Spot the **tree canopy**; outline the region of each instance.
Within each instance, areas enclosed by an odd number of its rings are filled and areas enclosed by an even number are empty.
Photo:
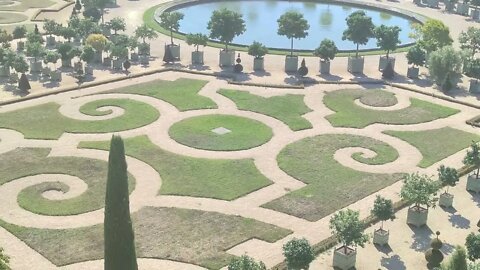
[[[342,210],[335,213],[330,220],[329,227],[331,230],[333,235],[335,235],[340,243],[342,243],[345,248],[349,246],[358,246],[363,247],[368,240],[368,236],[364,232],[364,223],[360,220],[359,215],[359,211],[355,211],[350,209]]]
[[[137,27],[135,31],[135,36],[142,39],[144,44],[145,42],[146,44],[146,39],[148,39],[150,40],[155,38],[158,37],[158,34],[152,29],[145,24],[141,24],[143,25]]]
[[[371,210],[371,214],[377,217],[381,222],[381,229],[383,229],[383,222],[390,219],[391,220],[395,219],[393,204],[392,200],[386,199],[378,195],[377,195],[375,200],[374,203],[373,209]]]
[[[352,13],[346,18],[347,28],[343,33],[342,40],[348,40],[353,42],[357,45],[356,52],[356,58],[358,55],[359,45],[365,45],[369,39],[375,36],[374,30],[375,28],[373,23],[372,18],[367,16],[364,11],[360,10]]]
[[[257,262],[252,258],[246,255],[242,255],[241,257],[237,257],[233,259],[232,260],[229,264],[227,268],[229,270],[266,270],[266,265],[262,262]]]
[[[471,52],[471,57],[473,58],[474,57],[476,53],[480,51],[480,28],[476,27],[469,27],[466,31],[462,31],[459,36],[459,42],[461,46],[462,49],[465,49]]]
[[[465,245],[468,253],[468,256],[469,260],[474,261],[480,259],[480,234],[476,234],[472,232],[467,236]]]
[[[449,28],[439,20],[433,19],[429,19],[422,25],[417,24],[413,27],[415,31],[413,35],[417,40],[421,47],[428,52],[432,52],[437,50],[445,46],[450,46],[453,42],[452,38],[450,36]]]
[[[280,16],[280,17],[277,21],[278,25],[278,29],[277,34],[283,36],[285,36],[291,40],[291,55],[293,55],[293,43],[294,39],[299,39],[304,38],[308,35],[308,31],[310,26],[307,21],[301,13],[294,11],[289,11]]]
[[[222,9],[213,11],[212,15],[208,24],[207,28],[210,32],[210,38],[219,40],[225,44],[225,50],[228,50],[228,44],[232,42],[235,37],[244,33],[246,29],[245,22],[243,19],[241,14],[236,12],[225,9]]]
[[[399,34],[401,30],[401,28],[397,26],[387,26],[383,24],[375,28],[375,36],[377,40],[377,46],[382,49],[386,51],[386,56],[388,59],[390,51],[392,51],[396,50],[398,44],[402,43],[401,42],[399,38]]]
[[[197,33],[195,34],[187,34],[186,37],[186,41],[188,45],[194,45],[196,51],[200,50],[199,49],[199,46],[206,46],[208,42],[208,36],[205,35],[201,33]]]
[[[108,40],[104,35],[100,34],[92,34],[88,36],[85,42],[88,45],[94,48],[96,52],[101,52],[106,48],[108,41]]]
[[[160,26],[170,31],[171,44],[174,44],[173,39],[173,31],[178,31],[180,26],[180,21],[184,18],[184,14],[180,12],[175,11],[173,12],[163,12],[160,16]]]
[[[439,180],[443,185],[447,186],[447,188],[446,192],[448,192],[448,187],[454,187],[459,180],[459,178],[458,173],[456,169],[442,165],[438,168],[438,174]]]
[[[464,156],[463,162],[465,165],[472,166],[477,169],[476,170],[476,178],[480,178],[479,176],[480,174],[480,143],[472,142],[471,146],[469,150],[468,149],[465,158]]]
[[[314,51],[314,55],[321,58],[324,61],[329,62],[329,61],[334,59],[336,54],[338,51],[338,49],[333,40],[327,39],[323,39],[325,40],[322,40],[319,46]]]
[[[300,239],[294,238],[283,245],[283,253],[286,259],[288,269],[308,269],[310,264],[315,258],[312,247],[308,241],[304,238]]]
[[[420,207],[421,204],[427,207],[434,207],[437,200],[436,195],[438,187],[438,184],[434,181],[427,175],[422,175],[418,173],[414,173],[406,176],[404,180],[404,183],[401,189],[400,196],[403,200],[413,203],[415,207]]]
[[[248,54],[258,59],[261,58],[268,53],[268,48],[260,42],[254,41],[248,48]]]
[[[406,56],[408,61],[408,64],[412,64],[415,66],[422,66],[425,64],[426,56],[425,51],[417,44],[409,49]]]
[[[463,60],[460,52],[455,50],[450,46],[445,46],[433,52],[431,52],[428,61],[428,66],[430,75],[437,85],[443,85],[446,81],[447,77],[450,79],[448,81],[453,83],[455,81],[461,76]]]

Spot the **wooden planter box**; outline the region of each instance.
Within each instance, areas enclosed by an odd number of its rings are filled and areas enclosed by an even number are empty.
[[[103,66],[110,67],[112,66],[112,59],[110,57],[106,57],[104,58],[103,59]]]
[[[138,53],[132,52],[130,55],[131,62],[132,61],[137,62],[139,60],[139,56]]]
[[[123,60],[121,59],[116,59],[112,61],[112,66],[114,70],[122,70],[123,68]]]
[[[461,3],[457,3],[456,13],[464,16],[468,16],[469,12],[469,4]]]
[[[320,60],[320,73],[323,74],[330,74],[330,61],[326,61]]]
[[[349,57],[348,60],[348,69],[347,67],[348,72],[353,73],[363,73],[364,67],[364,58],[362,57]]]
[[[395,70],[395,59],[394,57],[390,57],[388,58],[385,56],[380,56],[379,61],[379,65],[378,69],[379,71],[383,71],[387,65],[388,62],[390,62],[392,66],[393,70]]]
[[[479,20],[480,16],[480,11],[475,9],[473,11],[472,9],[471,16],[472,20],[476,20],[475,21]]]
[[[235,63],[235,51],[231,50],[225,51],[226,50],[221,50],[219,54],[219,65],[222,67],[230,67],[234,65]]]
[[[30,65],[30,72],[33,73],[40,73],[42,70],[42,66],[43,68],[42,62],[38,61],[36,62],[31,62]]]
[[[374,244],[381,245],[381,246],[388,245],[389,235],[389,231],[381,229],[378,229],[374,231],[373,242]]]
[[[175,60],[180,60],[180,46],[175,44],[169,44],[165,46],[165,51],[168,47],[169,48],[171,53],[172,53],[173,58],[177,59]]]
[[[298,56],[295,56],[287,55],[285,59],[285,72],[289,73],[292,72],[297,72],[298,68]]]
[[[94,71],[93,67],[88,64],[87,64],[84,69],[84,73],[87,75],[93,75],[93,69]]]
[[[25,42],[23,41],[18,41],[17,44],[17,51],[23,51],[25,47]]]
[[[149,65],[150,57],[147,55],[141,55],[140,58],[140,63],[143,65]]]
[[[442,193],[439,197],[439,205],[443,207],[449,208],[453,206],[453,202],[454,196],[453,194],[446,193]]]
[[[74,65],[74,70],[76,71],[83,70],[83,63],[81,62],[75,62]]]
[[[0,77],[9,77],[10,75],[10,68],[9,66],[1,65],[0,68]]]
[[[470,191],[478,193],[480,192],[480,178],[476,178],[476,175],[474,174],[470,174],[467,179],[467,183],[466,187],[467,191]]]
[[[426,225],[428,217],[428,209],[421,207],[417,207],[413,206],[408,209],[407,218],[407,224],[414,225],[412,226],[420,227]]]
[[[472,80],[470,81],[469,92],[475,94],[480,93],[480,81],[478,80]]]
[[[434,8],[438,8],[438,0],[428,0],[427,3],[429,7]]]
[[[256,71],[263,71],[264,69],[264,59],[263,57],[261,58],[254,58],[253,65],[253,70]]]
[[[50,77],[51,76],[51,72],[52,72],[50,67],[46,66],[42,68],[42,76],[46,77]]]
[[[197,65],[203,65],[204,63],[204,52],[202,51],[194,51],[191,53],[192,63],[192,64]]]
[[[72,67],[71,59],[63,59],[61,60],[62,64],[63,69],[64,68],[68,68]]]
[[[50,74],[50,79],[53,81],[60,82],[62,79],[62,74],[61,72],[56,70],[57,71],[52,71]]]
[[[452,12],[455,8],[456,6],[454,5],[456,4],[450,1],[445,1],[445,10],[449,12]]]
[[[417,79],[419,75],[419,68],[417,67],[409,67],[407,71],[407,77],[413,79]]]
[[[56,45],[56,40],[54,36],[47,36],[46,39],[46,45],[50,47],[52,47]]]
[[[333,256],[333,266],[339,269],[346,270],[348,270],[355,267],[356,261],[356,250],[353,249],[349,247],[343,247],[343,246],[336,249],[335,250]]]

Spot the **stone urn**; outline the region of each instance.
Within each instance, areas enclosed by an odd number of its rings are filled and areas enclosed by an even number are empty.
[[[374,244],[381,245],[381,246],[388,245],[389,235],[389,231],[380,228],[374,231],[373,242]]]
[[[259,58],[255,57],[253,63],[253,70],[256,71],[263,71],[264,69],[264,59],[263,57]]]
[[[172,53],[173,58],[177,59],[175,60],[180,60],[180,45],[174,44],[169,44],[164,47],[166,47],[165,49],[169,48],[171,53]]]
[[[292,72],[297,72],[298,68],[298,56],[287,55],[285,59],[285,72],[289,73]]]
[[[360,56],[361,57],[349,57],[348,60],[348,69],[347,67],[348,72],[353,73],[363,73],[364,67],[364,58]]]
[[[407,77],[411,79],[417,79],[419,75],[419,68],[417,67],[408,67],[407,73]]]
[[[428,209],[420,206],[413,206],[408,209],[407,218],[407,224],[409,224],[417,227],[421,227],[425,225],[426,225],[428,217]]]
[[[348,270],[354,267],[355,267],[356,261],[356,250],[347,246],[343,246],[334,250],[333,259],[333,267],[344,270]]]
[[[330,74],[330,61],[328,61],[320,60],[320,73],[323,74]]]
[[[219,65],[222,67],[230,67],[234,65],[235,63],[235,51],[231,50],[221,50],[219,54]]]
[[[476,174],[474,173],[469,175],[468,174],[466,189],[467,191],[471,191],[477,193],[479,193],[480,191],[480,178],[477,178]]]
[[[204,52],[202,51],[193,51],[191,54],[191,58],[192,64],[197,65],[203,65],[204,63]]]
[[[454,196],[455,195],[445,192],[439,196],[439,205],[446,208],[449,208],[453,206],[453,202]]]
[[[379,65],[378,69],[379,71],[383,71],[387,65],[388,62],[390,62],[394,71],[395,67],[395,59],[394,57],[390,57],[388,58],[385,56],[380,56],[379,61]]]

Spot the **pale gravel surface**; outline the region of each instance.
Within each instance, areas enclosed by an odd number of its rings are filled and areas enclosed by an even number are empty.
[[[230,159],[253,158],[259,171],[275,183],[231,202],[217,200],[175,196],[156,196],[162,180],[153,168],[136,159],[128,158],[129,170],[137,180],[136,188],[130,197],[132,213],[147,205],[195,209],[244,216],[293,230],[294,234],[272,244],[254,239],[233,247],[228,252],[237,255],[247,253],[271,266],[282,261],[281,245],[293,237],[305,237],[314,244],[329,236],[328,223],[330,215],[314,223],[261,207],[260,205],[285,195],[288,191],[302,188],[305,184],[289,176],[278,168],[275,157],[289,143],[320,134],[352,134],[372,137],[388,144],[399,152],[399,159],[384,165],[366,165],[353,160],[350,154],[357,152],[372,155],[367,149],[345,148],[335,152],[335,158],[343,165],[360,171],[384,173],[421,171],[433,175],[440,163],[459,167],[465,151],[461,151],[425,169],[415,167],[422,157],[417,149],[399,139],[381,133],[385,130],[430,130],[448,126],[476,134],[479,130],[466,125],[463,121],[479,114],[478,110],[385,86],[385,90],[396,94],[399,102],[395,106],[374,109],[381,111],[398,109],[408,106],[410,97],[417,98],[460,109],[461,113],[448,118],[420,124],[391,126],[382,124],[374,124],[363,129],[335,128],[323,117],[332,113],[322,102],[325,92],[338,89],[357,87],[346,85],[323,85],[311,86],[304,89],[271,89],[263,87],[245,87],[229,85],[224,81],[207,77],[168,72],[161,74],[143,77],[1,107],[0,112],[4,112],[53,101],[61,104],[61,113],[74,119],[95,120],[117,117],[124,112],[117,107],[112,114],[100,117],[83,115],[77,109],[88,101],[107,98],[129,98],[152,105],[160,112],[161,117],[150,125],[132,130],[117,133],[126,138],[147,134],[152,142],[166,150],[187,156]],[[220,152],[193,149],[177,143],[168,136],[168,129],[172,124],[189,117],[215,113],[233,114],[258,120],[272,128],[275,136],[266,144],[246,151]],[[168,103],[144,96],[121,94],[103,94],[90,97],[72,98],[95,93],[105,90],[157,79],[173,80],[180,77],[198,78],[210,81],[199,93],[210,98],[218,104],[218,109],[181,112]],[[313,129],[294,132],[281,122],[270,117],[251,112],[238,111],[233,101],[215,92],[220,88],[244,90],[265,97],[288,94],[305,94],[305,104],[313,110],[303,116],[313,124]],[[394,269],[407,269],[425,269],[423,254],[410,248],[412,240],[412,231],[405,223],[405,210],[398,213],[399,219],[387,225],[392,232],[392,252],[385,254],[377,251],[373,245],[368,245],[358,258],[358,269],[370,270],[379,268]],[[51,156],[77,156],[107,160],[107,152],[75,148],[79,141],[108,140],[112,134],[63,134],[57,141],[41,140],[25,140],[22,134],[8,130],[0,130],[0,154],[19,147],[52,147]],[[103,210],[67,217],[50,217],[37,215],[19,208],[14,199],[15,194],[0,188],[0,198],[5,198],[0,205],[0,218],[15,224],[43,228],[71,228],[96,224],[103,222]],[[0,244],[12,258],[12,265],[14,270],[43,269],[102,269],[103,261],[93,261],[58,268],[13,236],[0,227]],[[127,32],[131,32],[141,21],[143,10],[163,0],[150,0],[134,1],[118,0],[121,8],[110,9],[105,18],[120,16],[127,18]],[[451,229],[450,215],[438,207],[430,215],[431,231],[442,230],[442,238],[452,245],[463,243],[464,236],[475,227]],[[388,2],[388,5],[414,11],[440,19],[451,26],[452,35],[455,39],[461,31],[474,24],[457,15],[445,14],[439,10],[415,7],[410,1]],[[465,193],[464,182],[453,190],[457,195],[455,205],[461,215],[475,225],[480,200]],[[282,72],[283,57],[270,55],[266,57],[266,68],[271,74],[266,77],[250,74],[250,80],[259,83],[283,83],[292,79]],[[398,182],[349,206],[353,209],[360,210],[363,218],[368,214],[376,193],[396,200],[402,183]],[[202,269],[196,266],[163,260],[139,259],[140,269]],[[332,73],[346,80],[359,79],[346,72],[346,58],[337,58],[332,63]],[[205,47],[206,57],[205,61],[211,71],[221,71],[217,66],[218,49]],[[380,74],[376,69],[378,56],[367,56],[365,74],[371,78],[379,78]],[[317,270],[329,269],[331,259],[329,254],[323,254],[315,261],[310,269]],[[97,70],[95,77],[102,79],[115,78],[124,74]],[[425,81],[416,86],[409,80],[401,83],[429,92],[440,94],[437,90],[424,85]],[[191,49],[183,42],[179,42],[182,46],[182,65],[187,66]],[[397,71],[403,74],[407,67],[404,54],[397,54]],[[458,91],[457,99],[478,104],[479,97],[464,95],[464,91]],[[318,65],[318,58],[305,58],[312,74]],[[249,72],[252,60],[242,52],[243,67]],[[36,82],[32,82],[33,93],[49,91]],[[163,46],[152,46],[154,56],[163,56]],[[61,87],[74,85],[75,81],[66,75]],[[13,97],[11,92],[1,91],[0,99],[9,99]],[[147,69],[156,68],[161,65],[161,57],[153,62]],[[169,37],[160,36],[153,44],[163,44]],[[147,70],[135,65],[130,71],[137,72]],[[20,185],[26,182],[17,180],[11,185]]]

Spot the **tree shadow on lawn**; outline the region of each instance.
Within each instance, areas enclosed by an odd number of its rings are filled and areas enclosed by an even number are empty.
[[[413,232],[412,239],[413,237],[413,243],[409,246],[414,250],[420,252],[422,252],[426,250],[430,247],[430,243],[432,239],[431,237],[433,234],[432,230],[426,225],[418,228],[412,225],[408,224],[408,225]]]
[[[394,255],[390,257],[382,257],[381,262],[381,266],[387,268],[385,269],[394,270],[406,270],[406,267],[404,262],[399,255]]]

